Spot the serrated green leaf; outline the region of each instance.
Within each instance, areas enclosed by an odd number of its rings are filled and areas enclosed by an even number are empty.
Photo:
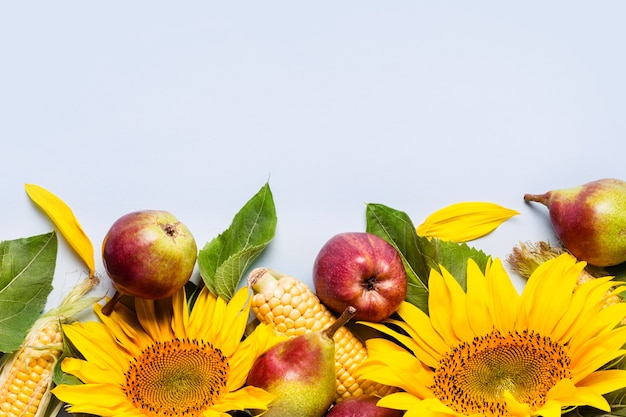
[[[408,285],[406,300],[424,311],[428,310],[428,275],[430,268],[426,263],[420,248],[420,242],[421,238],[417,235],[416,230],[409,216],[405,213],[380,204],[369,203],[366,207],[366,231],[382,238],[394,246],[399,253],[403,261],[407,275]]]
[[[428,314],[428,278],[432,269],[439,271],[441,266],[447,269],[459,282],[465,290],[466,283],[467,260],[472,258],[483,271],[489,258],[484,253],[469,246],[465,243],[458,243],[450,242],[418,236],[415,228],[410,218],[406,213],[381,204],[369,203],[366,208],[366,231],[377,235],[392,244],[399,252],[403,260],[407,274],[407,278],[409,285],[406,300]]]
[[[44,308],[52,288],[57,252],[57,236],[55,232],[26,238],[0,242],[0,352],[11,352],[19,348],[29,329],[41,314]]]
[[[264,249],[266,245],[258,245],[245,248],[229,258],[218,267],[213,280],[218,294],[229,301],[236,292],[237,283],[241,280],[242,272],[246,270],[254,260]]]
[[[469,246],[465,243],[457,243],[436,239],[431,239],[429,243],[436,247],[436,259],[432,259],[439,265],[438,270],[443,267],[455,277],[465,291],[466,290],[467,262],[470,259],[474,260],[483,273],[490,257],[482,251]]]
[[[234,217],[229,228],[208,243],[198,253],[198,267],[203,281],[210,291],[228,301],[234,294],[247,268],[271,241],[275,234],[277,219],[273,197],[268,183],[266,183],[242,208]]]

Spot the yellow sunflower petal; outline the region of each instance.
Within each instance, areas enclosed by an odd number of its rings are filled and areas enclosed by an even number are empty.
[[[178,314],[173,314],[171,326],[175,335],[185,338],[190,336],[187,330],[189,323],[189,312],[185,290],[184,289],[175,293],[172,297],[172,310]]]
[[[378,406],[389,408],[401,410],[412,410],[417,408],[421,406],[421,400],[413,395],[409,393],[405,392],[397,392],[388,395],[380,399],[377,403]]]
[[[546,401],[546,403],[540,408],[532,413],[532,416],[551,417],[560,417],[562,410],[562,404],[557,401]]]
[[[151,343],[151,339],[143,330],[136,316],[126,307],[118,303],[114,311],[108,316],[101,313],[102,306],[97,303],[94,307],[94,311],[107,329],[118,343],[126,349],[132,355],[138,355],[145,346]]]
[[[530,416],[530,406],[525,403],[521,403],[516,400],[509,390],[505,390],[504,394],[504,398],[506,403],[508,415],[512,417],[523,417]]]
[[[610,369],[606,370],[602,370],[594,372],[578,382],[579,386],[587,387],[602,395],[612,392],[621,388],[626,387],[626,370],[618,369]]]
[[[620,349],[623,346],[626,339],[626,327],[622,327],[613,331],[593,338],[579,348],[571,354],[572,366],[574,371],[572,377],[576,382],[607,363],[623,355],[625,351]]]
[[[358,322],[377,330],[383,334],[389,335],[412,352],[415,356],[419,357],[422,362],[432,367],[436,367],[441,357],[439,351],[431,346],[430,341],[423,340],[421,336],[424,332],[418,332],[404,321],[398,320],[393,320],[389,319],[384,323]],[[430,327],[429,335],[433,335],[433,337],[440,338],[440,336]],[[394,330],[387,325],[389,324],[398,327],[400,331],[404,331],[406,334]]]
[[[232,391],[239,389],[245,384],[249,372],[254,362],[259,356],[277,343],[286,339],[288,337],[277,334],[270,326],[261,323],[239,344],[236,350],[229,359],[231,370],[227,383],[227,387]]]
[[[379,338],[374,338],[366,341],[368,353],[368,358],[357,367],[355,374],[384,385],[397,387],[419,396],[428,396],[429,391],[427,387],[432,383],[433,379],[432,372],[424,367],[415,356],[412,355],[394,343],[385,339]]]
[[[613,285],[610,277],[597,278],[577,287],[571,299],[569,310],[563,316],[551,334],[554,339],[571,345],[571,338],[578,334],[580,328],[584,328],[585,324],[591,319],[594,319],[600,308],[598,305],[599,301]]]
[[[434,328],[428,315],[414,305],[407,302],[402,302],[397,311],[400,317],[409,325],[412,330],[411,336],[416,340],[421,340],[426,345],[431,348],[434,353],[433,359],[439,362],[440,355],[450,349],[450,345],[447,344],[443,338]]]
[[[451,318],[451,311],[457,307],[452,304],[452,300],[444,275],[450,275],[444,268],[440,266],[441,273],[433,269],[431,271],[428,282],[429,294],[428,300],[430,319],[432,326],[442,338],[447,346],[452,346],[456,344],[460,341],[454,332],[453,325]]]
[[[247,325],[250,309],[250,302],[251,300],[248,287],[243,287],[238,290],[226,305],[225,315],[223,317],[222,324],[223,328],[235,334],[243,334]],[[235,350],[241,341],[231,337],[223,340],[220,345],[225,355],[230,356]]]
[[[492,322],[495,328],[501,332],[505,333],[513,329],[517,315],[520,297],[516,289],[507,274],[500,260],[496,259],[486,267],[485,277],[487,284],[487,295],[490,306]]]
[[[481,270],[475,262],[468,262],[467,269],[467,292],[466,309],[465,313],[468,318],[468,323],[474,335],[481,335],[486,334],[491,331],[494,327],[489,299],[486,295],[488,292],[487,282]],[[488,262],[487,271],[490,267]]]
[[[610,411],[610,406],[604,397],[599,393],[587,387],[576,386],[573,381],[569,379],[563,379],[556,384],[549,392],[547,397],[548,399],[547,403],[554,402],[558,404],[566,404],[575,406],[588,405],[604,411]]]
[[[251,386],[246,386],[239,390],[233,392],[229,392],[220,399],[220,402],[210,407],[211,410],[223,413],[233,410],[255,409],[256,410],[266,410],[271,403],[275,398],[275,396],[260,388]]]
[[[120,387],[110,384],[85,384],[81,385],[59,385],[52,390],[53,394],[61,401],[69,404],[67,410],[72,413],[84,413],[102,416],[134,416],[139,417],[144,416],[137,408],[136,410],[123,394]]]
[[[99,366],[93,361],[89,361],[68,357],[62,361],[61,366],[63,372],[71,374],[75,376],[85,383],[98,383],[102,381],[110,381],[115,384],[123,384],[124,382],[123,373],[115,368],[103,367]]]
[[[387,319],[384,323],[360,322],[363,324],[378,330],[396,339],[410,350],[425,363],[432,367],[436,367],[441,357],[441,353],[447,351],[449,347],[438,332],[434,329],[428,316],[421,310],[414,305],[403,301],[397,311],[402,320]],[[386,325],[389,324],[399,328],[402,332],[398,332]]]
[[[426,218],[424,222],[417,227],[417,234],[421,236],[438,238],[444,240],[456,242],[465,242],[473,240],[489,234],[505,221],[520,213],[493,203],[485,202],[462,202],[448,206],[435,212]]]
[[[90,277],[93,277],[95,272],[95,262],[93,245],[91,241],[84,231],[71,209],[63,200],[44,188],[34,184],[25,184],[26,191],[30,198],[47,214],[70,245],[88,267]]]
[[[80,323],[82,322],[76,322],[62,327],[65,335],[82,354],[87,361],[94,362],[98,367],[112,369],[122,373],[126,370],[126,365],[128,361],[128,356],[116,346],[116,342],[100,323],[92,322]]]
[[[221,321],[224,316],[226,302],[220,298],[211,293],[207,287],[203,287],[196,299],[192,310],[189,314],[188,333],[204,340],[211,340],[218,344],[222,341],[221,336],[219,334],[222,327]]]
[[[564,254],[547,261],[540,265],[530,276],[522,293],[520,304],[521,319],[524,326],[543,334],[550,334],[555,328],[560,320],[571,306],[571,298],[578,278],[586,263],[578,262],[570,254]]]
[[[152,340],[171,340],[175,335],[172,328],[172,304],[171,297],[160,300],[155,300],[135,298],[135,307],[137,318],[141,326]],[[184,291],[182,288],[179,292]]]
[[[466,415],[456,412],[436,398],[428,398],[417,403],[415,407],[409,410],[405,413],[405,417],[420,417],[424,416],[435,417],[464,417]],[[478,414],[472,417],[482,417],[482,415]]]
[[[444,268],[440,267],[441,273],[436,273],[434,281],[431,272],[431,278],[428,285],[430,290],[429,301],[433,298],[433,303],[437,303],[437,308],[430,309],[430,320],[443,337],[448,332],[448,340],[445,341],[449,345],[454,344],[461,340],[470,340],[474,337],[467,317],[466,308],[466,295],[458,281]],[[441,312],[446,312],[443,315],[439,316]]]
[[[582,351],[584,345],[588,345],[590,341],[600,335],[608,332],[621,322],[626,312],[626,304],[622,303],[609,306],[590,316],[585,325],[581,325],[577,332],[570,341],[570,347],[575,351]],[[589,321],[593,319],[593,323]]]

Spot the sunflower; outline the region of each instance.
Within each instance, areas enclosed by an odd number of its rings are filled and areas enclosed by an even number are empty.
[[[76,322],[63,327],[65,335],[80,352],[84,358],[72,357],[64,359],[61,365],[63,371],[78,378],[83,383],[75,385],[60,384],[53,391],[54,395],[68,405],[68,412],[85,413],[103,416],[227,416],[230,410],[265,410],[273,399],[272,395],[260,388],[245,385],[249,370],[258,356],[281,339],[268,327],[261,324],[246,338],[242,338],[248,321],[250,307],[247,288],[241,288],[229,302],[215,296],[204,286],[190,309],[183,289],[170,298],[156,301],[136,299],[134,311],[120,304],[110,316],[101,314],[101,306],[96,304],[95,311],[101,321]]]
[[[400,319],[369,325],[378,329],[390,337],[370,339],[367,343],[368,357],[357,372],[372,381],[402,388],[399,392],[383,397],[378,405],[406,411],[405,417],[426,416],[540,416],[559,417],[562,410],[579,406],[590,406],[608,412],[611,407],[602,395],[626,386],[626,370],[609,369],[608,363],[621,357],[625,352],[622,348],[626,341],[626,327],[617,326],[626,314],[626,303],[604,305],[606,298],[623,288],[612,289],[616,284],[608,277],[598,278],[577,286],[576,281],[585,264],[566,254],[541,264],[530,277],[520,296],[499,260],[491,261],[483,274],[474,262],[468,261],[467,290],[463,290],[455,278],[444,269],[439,272],[433,270],[429,278],[429,316],[411,304],[404,302],[398,310]]]

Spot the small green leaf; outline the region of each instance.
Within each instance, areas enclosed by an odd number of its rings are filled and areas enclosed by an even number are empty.
[[[26,238],[0,242],[0,352],[11,352],[19,348],[29,329],[40,316],[45,306],[48,296],[52,290],[52,283],[56,264],[57,248],[57,236],[55,232]]]
[[[208,243],[199,251],[198,258],[199,271],[204,283],[210,291],[228,301],[234,294],[246,270],[272,240],[275,234],[277,219],[273,197],[269,186],[267,182],[243,207],[234,217],[229,228]]]
[[[469,246],[465,243],[458,243],[450,242],[418,236],[415,228],[409,216],[405,213],[381,204],[375,204],[369,203],[366,208],[366,231],[375,234],[389,242],[397,249],[401,256],[407,273],[408,287],[406,301],[413,304],[428,314],[428,278],[432,269],[439,271],[441,265],[452,274],[465,290],[467,263],[468,259],[472,258],[483,271],[489,258],[486,254]]]

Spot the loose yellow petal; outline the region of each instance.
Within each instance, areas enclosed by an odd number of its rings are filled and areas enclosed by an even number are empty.
[[[90,277],[94,276],[95,270],[94,248],[91,241],[82,228],[69,206],[58,197],[42,187],[32,184],[25,184],[26,191],[29,196],[50,218],[73,249],[85,263],[89,270]]]
[[[509,209],[493,203],[485,202],[461,202],[446,207],[435,212],[426,218],[424,222],[417,227],[417,234],[421,236],[432,238],[433,237],[448,241],[459,242],[466,242],[479,238],[488,234],[497,228],[500,224],[519,213],[515,210]]]

